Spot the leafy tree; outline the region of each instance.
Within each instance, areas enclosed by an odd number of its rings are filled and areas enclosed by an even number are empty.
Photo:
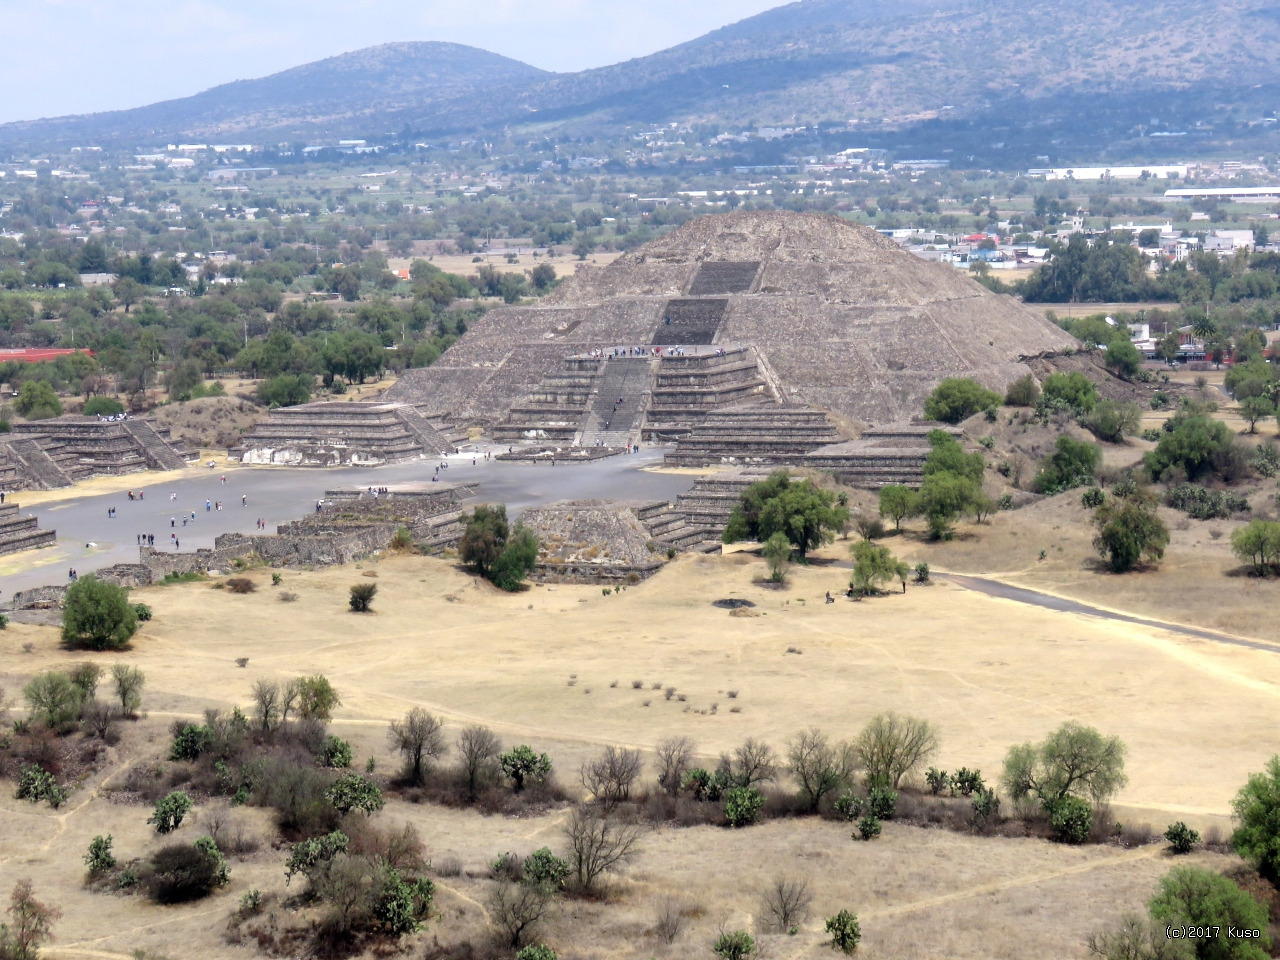
[[[180,827],[186,815],[193,807],[193,803],[190,797],[183,791],[174,791],[156,801],[154,813],[146,822],[154,825],[157,833],[164,835],[172,832]]]
[[[1097,473],[1102,461],[1102,451],[1097,445],[1082,441],[1078,441],[1061,434],[1057,439],[1054,453],[1047,458],[1035,480],[1036,489],[1043,494],[1052,495],[1083,486],[1092,486],[1096,481]]]
[[[1105,366],[1121,377],[1128,379],[1136,375],[1141,368],[1142,356],[1126,335],[1120,334],[1106,344]]]
[[[500,504],[495,506],[479,505],[465,519],[465,527],[463,535],[459,542],[459,556],[464,563],[470,565],[480,576],[488,578],[490,569],[501,555],[507,541],[509,530],[505,505]]]
[[[489,579],[500,589],[510,592],[515,592],[521,589],[524,580],[533,572],[536,567],[540,545],[537,535],[529,528],[518,522],[497,559],[489,570]]]
[[[422,708],[415,707],[400,721],[393,721],[388,731],[388,739],[392,748],[400,752],[403,758],[405,779],[412,785],[422,784],[431,764],[443,756],[447,749],[443,734],[443,725],[440,720]]]
[[[792,482],[787,471],[776,471],[764,481],[750,486],[742,496],[741,503],[734,508],[724,534],[724,542],[731,543],[751,539],[763,542],[778,531],[784,534],[802,560],[807,556],[808,551],[834,539],[835,532],[842,529],[848,518],[848,508],[837,504],[835,494],[817,487],[809,480]]]
[[[79,719],[83,702],[83,692],[74,685],[66,674],[61,672],[48,672],[36,676],[23,687],[23,696],[31,715],[51,730],[60,730],[73,724]]]
[[[891,519],[894,523],[896,531],[900,531],[902,519],[916,515],[919,511],[919,495],[909,487],[894,484],[881,487],[879,495],[879,511],[881,516]]]
[[[853,567],[851,585],[855,593],[860,597],[869,596],[876,592],[878,584],[891,582],[895,577],[905,578],[909,572],[908,566],[895,558],[886,547],[876,545],[869,541],[858,541],[852,546]]]
[[[1248,422],[1250,435],[1256,433],[1256,423],[1260,420],[1264,420],[1276,414],[1276,404],[1269,398],[1265,396],[1251,396],[1240,401],[1240,409],[1242,418]]]
[[[1141,421],[1141,409],[1134,403],[1120,403],[1107,399],[1102,399],[1095,405],[1094,410],[1080,418],[1080,423],[1100,440],[1110,443],[1122,443],[1125,436],[1138,433]]]
[[[772,534],[762,546],[762,555],[766,561],[770,572],[770,579],[776,583],[785,583],[790,562],[792,549],[789,541],[784,533],[779,531]]]
[[[512,781],[515,793],[522,792],[528,782],[541,783],[550,775],[552,767],[551,760],[547,754],[536,754],[528,745],[519,745],[508,752],[499,756],[499,763],[504,774]]]
[[[826,919],[824,930],[830,937],[832,946],[848,955],[854,953],[861,939],[861,931],[857,915],[843,908],[839,913]]]
[[[9,924],[0,924],[0,956],[7,960],[36,960],[43,945],[53,939],[52,924],[62,916],[61,911],[36,899],[30,880],[20,880],[15,885],[10,896],[10,905],[7,912],[10,918]]]
[[[297,680],[298,708],[300,716],[306,719],[313,719],[327,722],[332,719],[332,710],[341,704],[338,694],[324,675],[314,675],[300,678]]]
[[[1165,430],[1155,449],[1145,455],[1144,462],[1153,477],[1159,478],[1172,468],[1180,468],[1189,480],[1195,480],[1214,469],[1215,461],[1234,443],[1234,434],[1224,423],[1202,415],[1177,416],[1166,423]]]
[[[1073,371],[1069,373],[1055,373],[1048,376],[1043,383],[1042,392],[1042,401],[1050,406],[1062,409],[1070,409],[1079,414],[1085,414],[1092,410],[1098,399],[1097,390],[1093,383],[1081,373]]]
[[[1086,842],[1092,829],[1092,809],[1089,803],[1077,797],[1065,796],[1050,803],[1047,807],[1050,819],[1050,825],[1056,837],[1061,842],[1076,845]]]
[[[872,719],[859,735],[854,745],[859,764],[866,770],[869,783],[897,789],[903,778],[930,759],[939,750],[939,739],[936,732],[927,721],[890,712],[879,715]]]
[[[981,452],[965,453],[963,447],[955,437],[943,430],[934,430],[929,433],[927,439],[931,448],[924,465],[923,473],[926,478],[941,473],[952,473],[980,485],[985,471],[985,461]]]
[[[304,404],[310,401],[314,379],[310,375],[300,374],[282,374],[260,383],[256,389],[255,394],[259,403],[273,408],[294,406]]]
[[[1037,799],[1047,810],[1065,797],[1087,797],[1097,804],[1107,801],[1122,789],[1128,781],[1124,771],[1125,746],[1116,736],[1106,737],[1095,729],[1069,720],[1038,744],[1026,743],[1010,748],[1005,761],[1002,783],[1014,800]]]
[[[950,378],[942,381],[925,401],[924,412],[926,419],[955,424],[979,412],[1000,406],[1002,398],[999,394],[987,389],[972,379],[964,378]]]
[[[122,713],[127,717],[135,716],[141,705],[141,691],[145,683],[145,674],[138,668],[118,663],[112,666],[112,678],[116,696],[120,700]]]
[[[926,476],[920,491],[920,507],[926,518],[931,538],[936,540],[950,538],[954,522],[964,513],[981,493],[981,487],[970,478],[947,471],[943,471]]]
[[[325,797],[339,813],[345,814],[353,810],[358,810],[371,815],[383,806],[382,792],[376,784],[358,773],[348,773],[337,778],[325,793]]]
[[[1262,773],[1252,774],[1233,800],[1233,811],[1237,826],[1230,840],[1237,853],[1257,866],[1260,872],[1274,883],[1280,880],[1280,756],[1272,756]]]
[[[1252,563],[1256,575],[1264,576],[1280,562],[1280,523],[1256,519],[1233,532],[1231,539],[1232,552],[1243,562]]]
[[[1187,939],[1197,960],[1266,960],[1270,955],[1269,919],[1267,909],[1229,878],[1203,868],[1182,866],[1176,867],[1163,877],[1148,906],[1152,919],[1159,925],[1183,928],[1193,935]],[[1229,930],[1257,932],[1252,936],[1227,936]]]
[[[1135,568],[1141,558],[1154,565],[1162,558],[1170,538],[1168,528],[1158,514],[1154,504],[1148,496],[1119,497],[1114,495],[1095,510],[1094,523],[1098,530],[1092,545],[1107,561],[1112,572],[1125,573]]]
[[[129,602],[127,589],[101,581],[91,575],[87,575],[71,585],[65,594],[62,631],[62,643],[72,647],[82,647],[100,651],[124,649],[137,627],[137,611]]]
[[[61,403],[51,384],[44,380],[27,380],[20,386],[18,396],[14,402],[14,410],[21,416],[29,420],[40,420],[59,416],[64,412]]]

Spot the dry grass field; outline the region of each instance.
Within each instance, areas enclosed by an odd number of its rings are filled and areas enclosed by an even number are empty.
[[[248,702],[253,680],[324,672],[343,696],[332,729],[355,743],[358,766],[370,755],[391,770],[385,724],[418,704],[444,717],[452,733],[467,723],[485,722],[509,745],[523,741],[551,754],[565,786],[575,791],[577,765],[606,743],[649,748],[667,734],[689,735],[707,759],[753,735],[779,746],[810,725],[847,738],[876,712],[892,709],[930,719],[942,733],[941,767],[977,766],[993,777],[1009,744],[1040,737],[1066,719],[1078,719],[1125,739],[1130,782],[1112,811],[1122,822],[1226,827],[1231,795],[1280,745],[1272,735],[1280,670],[1276,655],[991,599],[942,582],[861,603],[821,601],[842,588],[848,571],[833,565],[798,568],[785,591],[764,588],[760,559],[740,552],[722,557],[681,557],[651,580],[610,597],[593,587],[535,587],[521,595],[502,595],[443,560],[397,556],[352,567],[284,574],[297,603],[281,604],[265,570],[252,573],[259,592],[240,596],[199,583],[136,591],[156,611],[127,654],[91,658],[134,663],[147,672],[146,720],[131,726],[101,777],[84,783],[57,813],[0,796],[0,890],[24,875],[65,912],[52,958],[125,958],[139,948],[165,957],[244,957],[248,951],[222,942],[225,922],[246,889],[283,896],[283,852],[269,847],[233,864],[230,887],[192,906],[160,908],[142,900],[85,892],[80,857],[93,834],[112,832],[118,854],[136,856],[157,848],[142,809],[97,794],[121,782],[125,765],[162,758],[172,718]],[[848,907],[860,913],[866,938],[860,954],[876,958],[1083,957],[1086,934],[1145,900],[1170,861],[1162,846],[1069,848],[1038,840],[974,837],[889,823],[879,842],[857,843],[836,823],[784,820],[737,832],[707,827],[655,831],[605,903],[569,902],[560,907],[543,935],[566,958],[706,956],[718,926],[749,927],[767,880],[778,874],[808,875],[815,889],[814,917]],[[416,824],[434,861],[458,860],[464,875],[440,879],[440,918],[425,937],[446,944],[483,936],[486,880],[476,877],[499,851],[559,847],[564,810],[517,820],[395,801],[378,818]],[[15,692],[32,674],[86,659],[60,650],[54,629],[16,624],[0,634],[0,685]],[[901,552],[957,569],[985,554],[1019,557],[1027,521],[1006,530],[1003,517],[945,546],[890,539]],[[668,947],[652,935],[655,905],[671,895],[687,901],[694,915],[680,941]],[[793,937],[766,937],[766,957],[827,957],[818,918]],[[380,587],[373,616],[346,613],[346,587],[373,571]],[[753,616],[734,616],[710,603],[730,596],[754,601]],[[653,685],[674,686],[686,700],[666,699]],[[840,541],[823,552],[834,561],[847,549]],[[262,810],[243,813],[268,832]],[[1075,548],[1064,533],[1061,564]],[[1199,854],[1220,869],[1228,858]]]

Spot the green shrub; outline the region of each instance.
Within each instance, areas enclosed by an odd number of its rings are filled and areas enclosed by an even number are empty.
[[[1089,803],[1077,797],[1065,796],[1052,803],[1049,808],[1050,824],[1055,836],[1059,841],[1070,844],[1081,844],[1087,841],[1092,827],[1092,809]]]
[[[1153,564],[1161,559],[1170,539],[1168,527],[1159,516],[1149,498],[1140,495],[1129,497],[1114,496],[1095,511],[1094,522],[1098,531],[1092,543],[1100,555],[1107,559],[1113,573],[1125,573],[1135,568],[1141,558]]]
[[[1251,774],[1233,801],[1233,815],[1238,825],[1231,838],[1232,846],[1239,855],[1254,864],[1262,875],[1275,883],[1280,879],[1280,756],[1273,756],[1268,762],[1263,773]]]
[[[1245,526],[1234,531],[1231,538],[1232,552],[1243,562],[1250,562],[1253,566],[1253,572],[1259,576],[1264,576],[1280,563],[1280,523],[1255,519]]]
[[[972,802],[973,817],[975,825],[984,825],[998,815],[1001,800],[993,790],[984,786],[979,786],[974,792]]]
[[[572,867],[568,861],[558,857],[547,847],[543,847],[524,858],[520,878],[521,882],[546,890],[560,890],[572,872]]]
[[[930,568],[928,563],[924,562],[916,563],[914,570],[916,582],[922,584],[930,582]]]
[[[169,759],[175,761],[193,761],[212,746],[214,739],[214,735],[207,727],[190,724],[185,724],[174,738],[169,754]]]
[[[1191,483],[1183,483],[1169,490],[1164,501],[1168,506],[1186,513],[1194,519],[1200,520],[1221,519],[1231,519],[1235,513],[1248,512],[1251,508],[1247,499],[1229,491],[1213,490]]]
[[[860,818],[865,804],[863,799],[851,793],[844,793],[834,803],[834,809],[845,821],[852,822]]]
[[[156,801],[154,812],[152,816],[148,818],[147,823],[154,825],[157,833],[164,835],[172,832],[180,827],[186,815],[193,807],[193,803],[190,797],[183,791],[174,791]]]
[[[858,823],[855,838],[865,841],[869,841],[881,835],[882,829],[882,822],[873,816],[867,815],[862,818]]]
[[[1166,422],[1164,431],[1155,449],[1144,456],[1144,463],[1152,476],[1159,479],[1172,470],[1181,470],[1189,480],[1193,481],[1215,470],[1235,441],[1234,433],[1222,422],[1203,415],[1184,416],[1180,413]]]
[[[162,848],[150,858],[148,875],[145,881],[149,893],[156,902],[167,904],[187,902],[205,897],[228,881],[225,861],[209,838],[202,838],[194,844],[174,844]]]
[[[986,786],[979,770],[971,770],[962,767],[953,775],[952,782],[956,791],[967,797]]]
[[[1035,480],[1036,489],[1043,494],[1052,495],[1078,487],[1091,485],[1096,482],[1097,472],[1102,460],[1102,451],[1097,445],[1062,435],[1057,438],[1054,452],[1044,463]]]
[[[854,953],[861,939],[861,931],[857,915],[843,908],[839,913],[826,919],[824,930],[831,938],[831,945],[846,954]]]
[[[941,381],[924,404],[925,419],[955,424],[981,411],[999,406],[1002,399],[1000,395],[969,378],[951,378]]]
[[[726,821],[730,827],[737,828],[752,825],[758,821],[764,805],[764,796],[754,787],[734,787],[725,794],[724,813]]]
[[[1042,402],[1052,408],[1073,410],[1076,414],[1086,414],[1092,411],[1099,397],[1095,386],[1084,374],[1077,372],[1069,373],[1055,373],[1048,376],[1042,386]]]
[[[541,783],[550,776],[552,764],[548,754],[536,754],[528,745],[519,745],[508,752],[499,756],[499,763],[504,775],[512,781],[515,792],[520,793],[528,783]]]
[[[1187,955],[1215,960],[1266,960],[1270,955],[1269,917],[1267,909],[1232,880],[1210,870],[1177,866],[1161,879],[1156,893],[1148,904],[1150,915],[1162,930],[1168,926],[1183,928],[1189,935],[1184,943],[1190,948]],[[1226,936],[1229,930],[1249,931],[1250,936]]]
[[[112,869],[116,864],[116,860],[112,853],[113,839],[111,835],[104,836],[98,835],[93,838],[83,859],[91,875],[100,874]]]
[[[383,797],[380,788],[374,783],[358,773],[348,773],[336,779],[326,792],[325,797],[339,813],[346,814],[355,809],[370,815],[383,807]]]
[[[1006,394],[1005,401],[1006,406],[1033,407],[1041,394],[1040,386],[1033,375],[1029,373],[1010,384]]]
[[[1135,435],[1140,428],[1141,416],[1140,408],[1136,404],[1128,403],[1119,403],[1106,398],[1097,402],[1093,410],[1080,418],[1080,423],[1100,440],[1109,443],[1122,443],[1126,435]]]
[[[1201,842],[1201,838],[1197,831],[1190,829],[1182,820],[1169,825],[1164,835],[1171,845],[1173,853],[1180,855],[1190,853],[1193,847]]]
[[[133,606],[138,622],[147,622],[153,619],[153,612],[151,607],[143,603],[138,603]]]
[[[353,759],[353,752],[351,744],[347,741],[334,735],[328,735],[319,755],[319,759],[322,765],[330,768],[343,769],[350,767]]]
[[[870,817],[879,820],[891,820],[896,812],[896,805],[899,795],[894,791],[884,787],[873,786],[869,792],[867,800],[867,807]]]
[[[745,931],[740,930],[731,932],[721,932],[713,944],[713,953],[722,960],[745,960],[756,953],[756,945],[754,939]]]
[[[528,945],[517,952],[515,960],[558,960],[556,952],[550,948],[543,945]]]
[[[931,766],[925,775],[925,781],[931,792],[935,796],[941,794],[943,790],[949,789],[951,785],[951,778],[947,772]]]
[[[1091,487],[1082,494],[1082,505],[1087,509],[1095,509],[1103,505],[1106,500],[1106,496],[1103,490],[1097,487]]]
[[[20,769],[16,795],[18,799],[25,799],[34,804],[47,801],[56,810],[66,801],[68,794],[65,788],[61,787],[52,774],[35,764],[24,764]]]
[[[113,416],[124,412],[124,405],[115,398],[103,396],[95,396],[88,399],[85,403],[82,410],[83,416]]]
[[[364,613],[371,612],[372,603],[378,588],[376,583],[360,583],[350,587],[349,606],[353,612]]]

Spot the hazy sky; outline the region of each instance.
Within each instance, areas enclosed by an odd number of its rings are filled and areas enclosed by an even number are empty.
[[[0,21],[6,41],[0,63],[0,122],[131,107],[192,94],[223,82],[257,77],[335,54],[390,41],[443,40],[478,46],[549,70],[568,71],[607,64],[651,53],[781,4],[784,0],[439,0],[0,0]]]

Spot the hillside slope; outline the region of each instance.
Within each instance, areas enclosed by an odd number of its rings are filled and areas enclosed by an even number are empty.
[[[1280,0],[1165,0],[1157,5],[1139,0],[993,0],[977,5],[948,0],[800,0],[650,56],[574,74],[550,74],[482,51],[445,44],[397,44],[333,58],[260,80],[226,85],[193,97],[129,111],[0,127],[0,145],[85,135],[140,139],[249,136],[377,135],[404,130],[423,136],[529,128],[607,136],[636,123],[710,120],[730,124],[906,124],[938,117],[996,130],[1011,117],[1033,127],[1046,111],[1059,114],[1059,133],[1119,111],[1122,125],[1205,124],[1272,108],[1280,81]]]

